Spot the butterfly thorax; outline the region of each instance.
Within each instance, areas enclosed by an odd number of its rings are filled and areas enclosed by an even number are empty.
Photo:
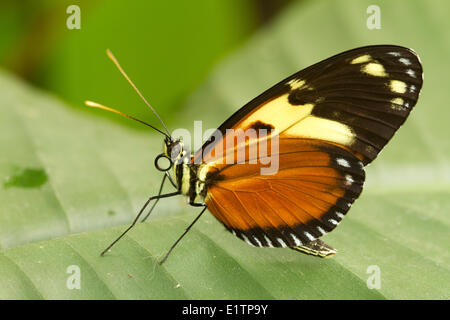
[[[193,204],[204,204],[205,199],[207,191],[207,185],[205,180],[207,169],[207,164],[195,164],[190,161],[185,163],[175,164],[174,167],[174,173],[179,192],[187,197],[188,203]]]

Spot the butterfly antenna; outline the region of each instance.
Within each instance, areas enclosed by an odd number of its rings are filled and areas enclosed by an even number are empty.
[[[122,116],[133,120],[143,124],[150,127],[159,132],[168,138],[170,138],[170,136],[166,134],[166,133],[155,127],[143,121],[133,117],[129,115],[112,108],[108,107],[92,101],[86,100],[85,103],[86,106],[100,109],[104,110],[121,115]]]
[[[155,115],[163,126],[167,133],[167,135],[165,135],[170,137],[170,133],[166,126],[162,120],[154,109],[141,93],[137,87],[134,84],[125,72],[121,66],[118,61],[109,49],[106,50],[106,51],[109,58],[111,59],[118,69],[130,84],[138,94],[144,102],[151,110]]]

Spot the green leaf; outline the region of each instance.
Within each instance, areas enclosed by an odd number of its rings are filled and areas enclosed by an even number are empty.
[[[367,185],[360,198],[337,230],[323,238],[340,252],[332,259],[317,259],[285,249],[253,248],[231,235],[210,215],[203,216],[161,267],[158,262],[195,216],[198,210],[185,206],[181,197],[161,200],[150,222],[138,225],[103,258],[98,255],[129,223],[148,196],[157,192],[161,177],[153,167],[154,157],[161,152],[162,142],[159,135],[129,129],[66,106],[59,100],[29,87],[7,74],[0,72],[0,146],[4,155],[0,159],[0,299],[111,299],[228,299],[448,299],[450,278],[448,241],[450,200],[449,129],[446,109],[450,94],[441,84],[449,82],[450,44],[445,32],[449,26],[445,14],[448,2],[379,1],[382,14],[382,30],[365,29],[366,9],[370,1],[295,2],[275,21],[218,66],[202,88],[191,96],[183,112],[178,115],[180,126],[190,126],[193,119],[204,119],[203,128],[215,127],[240,106],[280,79],[312,63],[344,50],[366,44],[391,43],[413,47],[422,58],[426,76],[423,91],[414,112],[377,160],[367,170]],[[68,290],[69,266],[78,266],[81,272],[80,289]],[[381,288],[369,290],[370,265],[380,269]]]

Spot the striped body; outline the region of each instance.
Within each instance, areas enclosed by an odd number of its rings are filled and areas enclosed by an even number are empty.
[[[196,164],[192,162],[193,156],[189,159],[186,155],[186,151],[183,150],[180,154],[180,157],[174,162],[173,169],[174,176],[176,177],[176,182],[178,190],[181,194],[187,197],[187,202],[190,204],[204,204],[207,192],[206,182],[207,164]]]

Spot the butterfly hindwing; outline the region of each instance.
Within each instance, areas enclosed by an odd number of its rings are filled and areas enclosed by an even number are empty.
[[[282,247],[300,246],[316,239],[335,228],[347,212],[351,205],[361,192],[364,179],[363,163],[351,153],[334,145],[318,141],[302,139],[280,139],[279,168],[277,173],[269,175],[260,175],[261,164],[238,164],[222,166],[220,170],[211,170],[216,173],[209,176],[207,181],[208,193],[206,200],[209,209],[226,227],[238,237],[255,246]]]

